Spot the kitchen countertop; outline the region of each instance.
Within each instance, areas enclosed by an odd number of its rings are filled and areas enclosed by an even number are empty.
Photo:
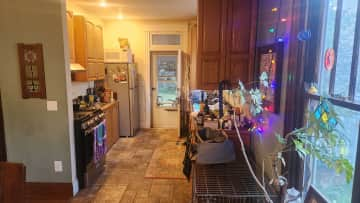
[[[117,100],[109,103],[102,103],[101,106],[101,110],[103,110],[103,111],[113,106],[119,102]]]

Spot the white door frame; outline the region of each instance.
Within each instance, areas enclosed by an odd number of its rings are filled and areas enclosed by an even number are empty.
[[[171,30],[163,29],[147,31],[145,33],[145,44],[146,42],[145,51],[145,63],[146,71],[145,76],[146,74],[145,83],[145,92],[146,114],[145,119],[146,117],[145,124],[146,128],[151,128],[151,113],[152,115],[151,101],[151,51],[176,51],[181,50],[186,53],[188,46],[188,27],[184,27],[184,28],[176,30]],[[151,43],[151,38],[152,34],[156,34],[162,33],[160,34],[180,34],[181,38],[181,42],[180,46],[152,46]]]
[[[151,51],[151,67],[151,88],[150,86],[151,92],[151,127],[154,128],[159,128],[153,126],[169,126],[170,129],[171,128],[179,128],[180,119],[179,115],[180,109],[180,103],[177,104],[176,108],[172,107],[158,107],[156,104],[156,100],[154,96],[158,93],[157,78],[156,74],[157,72],[156,68],[158,68],[154,60],[156,56],[164,56],[162,55],[176,56],[177,63],[176,70],[176,90],[177,92],[176,99],[180,98],[181,89],[181,56],[182,50],[177,50],[179,51]],[[155,117],[158,117],[154,114],[156,110],[156,114],[160,113],[160,115],[162,111],[166,111],[168,109],[174,110],[176,109],[177,110],[176,121],[177,119],[176,126],[170,125],[169,123],[165,123],[159,124],[162,122],[156,122],[154,121]],[[166,113],[164,112],[164,114],[174,114],[170,112]],[[156,90],[155,92],[153,89],[154,87]],[[171,115],[167,115],[171,117],[173,116]],[[168,122],[172,123],[174,122],[170,121]]]

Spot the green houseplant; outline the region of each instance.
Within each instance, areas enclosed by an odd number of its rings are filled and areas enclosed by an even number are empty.
[[[271,156],[273,163],[273,176],[269,183],[270,184],[282,187],[287,186],[287,179],[280,173],[281,167],[286,165],[283,153],[295,150],[303,160],[307,155],[315,158],[326,164],[328,168],[333,169],[339,174],[344,174],[348,184],[351,180],[353,175],[353,168],[349,160],[345,156],[347,139],[342,132],[343,127],[342,122],[339,117],[330,101],[323,96],[314,110],[306,113],[307,122],[305,126],[295,130],[283,136],[275,132],[277,140],[281,145],[281,150],[274,152]],[[248,109],[248,112],[241,112],[254,118],[263,113],[262,102],[265,93],[258,88],[246,89],[243,83],[239,80],[239,88],[232,91],[232,95],[238,99],[238,103],[242,106],[241,109]],[[261,183],[254,173],[249,163],[248,166],[253,175],[254,179],[264,192],[267,201],[272,202],[268,194],[264,181]],[[264,87],[268,87],[269,83],[267,73],[263,72],[258,80]],[[243,141],[235,124],[239,139],[243,146]],[[258,133],[257,129],[252,127],[251,131]],[[242,149],[243,153],[247,160],[246,150]],[[248,108],[243,108],[243,106],[248,106]],[[310,88],[313,92],[314,87]]]

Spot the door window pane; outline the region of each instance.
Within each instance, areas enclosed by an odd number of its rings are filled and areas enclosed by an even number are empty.
[[[341,17],[340,34],[339,44],[338,49],[336,67],[336,72],[334,94],[336,95],[340,95],[343,97],[347,97],[348,95],[350,81],[350,77],[352,58],[354,41],[355,31],[356,18],[357,6],[358,0],[344,0],[343,5]]]
[[[329,169],[325,164],[318,160],[315,159],[312,172],[312,184],[328,199],[330,203],[347,203],[351,202],[352,194],[353,182],[348,184],[346,181],[345,175],[341,174],[337,174],[333,169]],[[347,148],[343,150],[345,156],[352,164],[355,169],[355,164],[359,132],[360,116],[360,112],[354,111],[344,108],[335,105],[335,111],[338,113],[341,120],[343,122],[344,128],[340,128],[338,125],[338,129],[346,136],[347,140]],[[312,101],[309,108],[315,108],[318,102],[319,101]]]
[[[157,64],[157,105],[161,107],[176,107],[177,101],[177,55],[160,55],[156,58],[158,59]]]

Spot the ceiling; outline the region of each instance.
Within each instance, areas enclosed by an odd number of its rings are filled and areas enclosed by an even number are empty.
[[[104,20],[117,19],[120,14],[124,19],[139,20],[160,20],[187,19],[194,18],[197,14],[197,0],[68,0],[73,4],[82,9]],[[104,1],[107,3],[105,7],[100,6],[100,3]]]

